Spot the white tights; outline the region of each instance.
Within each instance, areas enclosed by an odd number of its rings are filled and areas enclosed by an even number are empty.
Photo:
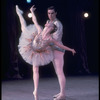
[[[19,18],[21,25],[21,29],[23,33],[24,31],[27,27],[25,26],[27,26],[26,23],[26,22],[23,16],[22,17],[23,11],[19,9],[17,5],[16,6],[16,12],[19,17]]]
[[[39,67],[37,66],[33,66],[33,77],[34,85],[34,89],[33,93],[35,100],[38,100],[38,90],[39,78]]]
[[[57,75],[60,87],[60,95],[65,95],[65,91],[66,79],[63,71],[64,59],[63,60],[64,53],[62,52],[56,51],[55,49],[54,54],[54,59],[53,64]]]

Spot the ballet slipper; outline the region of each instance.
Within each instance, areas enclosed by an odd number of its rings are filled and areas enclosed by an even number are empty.
[[[66,100],[66,96],[59,95],[58,97],[53,100]]]
[[[23,14],[23,11],[19,9],[18,5],[16,5],[16,13],[19,14]]]
[[[56,98],[61,94],[59,93],[55,95],[54,94],[53,98]]]
[[[33,93],[34,97],[34,100],[39,100],[37,95],[34,91]]]

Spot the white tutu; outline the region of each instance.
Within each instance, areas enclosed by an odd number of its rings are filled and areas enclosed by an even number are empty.
[[[30,24],[32,25],[27,26],[23,32],[22,32],[20,37],[19,40],[18,49],[20,54],[25,61],[30,64],[34,66],[41,66],[45,65],[49,63],[53,60],[53,52],[51,47],[49,46],[48,45],[45,49],[39,48],[43,45],[45,45],[45,42],[38,42],[40,43],[34,42],[35,37],[38,35],[37,30],[34,24]],[[39,50],[39,51],[36,50],[40,49]]]

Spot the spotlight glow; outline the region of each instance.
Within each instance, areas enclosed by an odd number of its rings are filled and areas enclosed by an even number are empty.
[[[30,13],[28,13],[28,17],[31,18],[32,16],[32,14]]]
[[[89,17],[89,14],[88,13],[84,13],[84,17],[87,18]]]
[[[26,3],[31,3],[31,0],[25,0],[28,2]]]

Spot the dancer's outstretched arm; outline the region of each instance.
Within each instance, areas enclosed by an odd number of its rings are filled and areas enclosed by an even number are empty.
[[[52,42],[59,47],[68,51],[71,51],[73,55],[77,52],[75,50],[63,45],[58,42],[54,39],[52,39],[51,42]]]
[[[34,12],[36,8],[33,7],[36,5],[33,5],[30,9],[30,10],[32,14],[32,20],[34,23],[38,31],[38,33],[41,33],[42,31],[42,27],[38,24],[37,19]]]

